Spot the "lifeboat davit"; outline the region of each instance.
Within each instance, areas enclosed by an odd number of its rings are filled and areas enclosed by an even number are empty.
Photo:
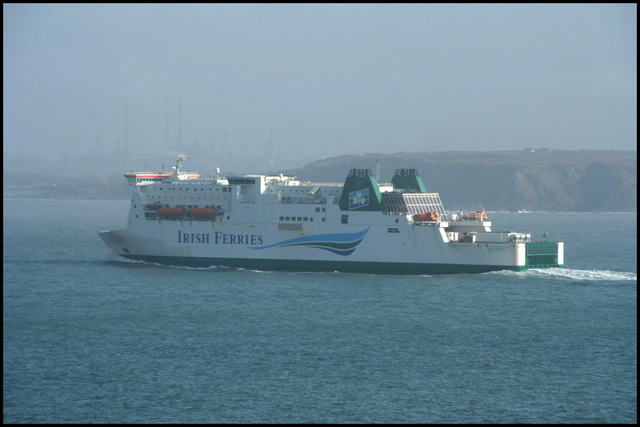
[[[158,213],[160,216],[169,217],[181,217],[184,215],[185,211],[182,207],[178,206],[176,207],[162,207],[158,209]]]
[[[413,217],[414,221],[437,221],[438,219],[438,214],[435,212],[429,212],[427,213],[423,213],[415,214]]]
[[[204,208],[191,208],[189,209],[189,213],[191,217],[202,218],[210,218],[215,216],[216,214],[216,210],[210,207],[206,207]]]

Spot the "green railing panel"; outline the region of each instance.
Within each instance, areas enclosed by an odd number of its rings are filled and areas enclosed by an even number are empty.
[[[558,267],[558,258],[556,242],[529,242],[525,244],[526,250],[526,264],[527,268],[543,268]]]

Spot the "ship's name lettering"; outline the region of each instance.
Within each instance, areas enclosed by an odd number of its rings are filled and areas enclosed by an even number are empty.
[[[211,238],[210,233],[186,233],[178,230],[178,243],[183,243],[206,244],[212,243],[216,244],[245,245],[263,245],[263,236],[256,234],[239,234],[216,232],[213,234],[213,238]]]
[[[219,244],[234,244],[257,245],[263,245],[263,239],[262,235],[250,234],[234,234],[230,233],[214,232],[214,243]]]
[[[210,233],[185,233],[181,231],[178,231],[178,243],[195,243],[206,244],[210,243]]]

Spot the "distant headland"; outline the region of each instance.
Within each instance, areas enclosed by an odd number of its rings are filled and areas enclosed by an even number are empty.
[[[329,182],[342,182],[350,168],[370,168],[381,183],[389,182],[396,168],[416,168],[423,180],[428,192],[440,192],[443,203],[447,209],[476,209],[518,211],[554,211],[637,212],[637,151],[578,150],[570,151],[532,148],[527,150],[473,152],[463,151],[344,155],[315,161],[296,169],[270,170],[239,170],[235,172],[266,173],[278,172],[293,175],[304,181]],[[69,169],[52,163],[28,167],[18,161],[5,159],[3,175],[3,197],[74,199],[129,199],[132,189],[121,175],[127,170],[116,170],[115,166],[107,172],[104,161],[101,167],[88,161]],[[188,162],[188,169],[210,174],[216,167],[209,163],[205,168],[197,162]],[[155,164],[156,159],[149,159],[149,164]],[[225,167],[223,159],[217,164]],[[173,159],[161,159],[169,162]]]

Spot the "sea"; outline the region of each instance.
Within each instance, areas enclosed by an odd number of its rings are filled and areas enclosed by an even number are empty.
[[[110,253],[97,235],[98,231],[124,228],[129,201],[3,199],[3,423],[637,423],[637,213],[488,212],[495,230],[531,232],[539,241],[546,230],[552,240],[565,241],[565,268],[477,274],[425,275],[391,275],[257,271],[214,266],[196,269],[127,261]]]

